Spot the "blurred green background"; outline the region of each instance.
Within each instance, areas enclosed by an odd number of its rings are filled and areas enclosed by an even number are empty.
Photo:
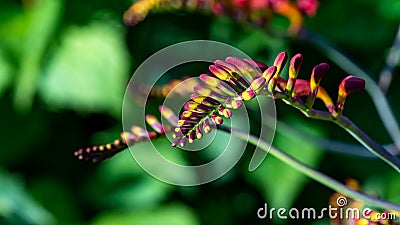
[[[249,146],[244,156],[230,172],[217,181],[196,187],[177,187],[160,182],[149,175],[135,163],[129,152],[123,152],[107,162],[94,164],[77,160],[72,154],[77,148],[107,143],[118,137],[121,130],[121,108],[125,87],[132,73],[147,57],[166,46],[186,40],[206,39],[219,41],[233,45],[258,60],[271,64],[277,52],[286,51],[292,56],[296,53],[303,53],[305,59],[300,76],[307,79],[313,66],[323,61],[332,62],[313,46],[295,39],[279,39],[249,25],[236,23],[227,17],[217,17],[209,14],[180,12],[151,14],[145,21],[132,28],[125,27],[122,21],[123,13],[132,1],[27,0],[23,1],[0,0],[0,113],[1,135],[0,174],[0,224],[89,224],[93,225],[156,224],[192,225],[201,224],[293,224],[293,221],[261,220],[256,217],[257,209],[268,203],[270,207],[326,207],[333,191],[309,179],[270,156],[255,172],[249,172],[247,168],[254,147]],[[400,2],[396,0],[335,0],[321,0],[321,5],[316,17],[306,19],[305,26],[310,30],[327,38],[342,49],[377,79],[395,35],[400,19]],[[312,166],[340,181],[352,177],[360,181],[366,190],[388,200],[400,203],[400,176],[379,160],[344,155],[325,151],[311,141],[288,131],[293,129],[312,136],[355,142],[345,132],[329,123],[310,120],[283,103],[277,101],[278,119],[285,124],[279,125],[274,144]],[[377,142],[386,144],[391,142],[368,95],[364,91],[348,98],[345,113]],[[397,119],[400,120],[400,76],[398,67],[394,73],[394,79],[387,96]],[[322,84],[335,97],[338,84],[347,74],[331,62],[331,68]],[[187,70],[183,75],[204,73],[204,64]],[[278,26],[287,24],[286,19],[276,16],[272,22]],[[316,221],[300,221],[305,224],[329,224],[328,220]],[[260,120],[253,117],[252,129],[255,134]],[[179,157],[180,152],[163,145]],[[249,103],[250,110],[254,110],[254,104]]]

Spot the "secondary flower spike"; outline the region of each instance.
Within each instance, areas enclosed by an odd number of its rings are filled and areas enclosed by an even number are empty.
[[[249,22],[257,26],[264,27],[270,21],[272,16],[278,14],[287,18],[290,23],[289,32],[295,35],[299,31],[303,24],[304,16],[314,16],[319,6],[319,0],[299,0],[295,1],[289,0],[193,0],[189,1],[185,0],[139,0],[134,2],[124,14],[123,19],[126,24],[132,26],[137,24],[143,20],[152,10],[163,11],[170,11],[186,9],[191,11],[195,10],[212,12],[216,15],[227,15],[238,21],[242,21]]]
[[[315,15],[319,6],[319,1],[317,0],[297,0],[296,2],[299,9],[305,14],[311,17]]]
[[[160,106],[159,108],[161,115],[173,125],[162,125],[159,121],[155,116],[151,115],[146,115],[145,120],[155,131],[149,131],[141,127],[133,125],[130,132],[122,132],[120,135],[122,139],[118,139],[111,143],[103,145],[90,147],[86,148],[81,148],[74,152],[74,156],[81,160],[85,160],[95,162],[100,162],[112,157],[116,154],[120,152],[137,143],[145,141],[159,138],[163,136],[167,133],[172,131],[174,126],[178,125],[178,117],[174,114],[172,110],[166,106]]]

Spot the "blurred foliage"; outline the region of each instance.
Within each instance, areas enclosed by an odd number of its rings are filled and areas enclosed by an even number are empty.
[[[194,213],[186,206],[178,204],[171,205],[165,205],[158,209],[152,210],[153,211],[130,213],[132,212],[108,213],[100,214],[94,221],[92,224],[95,225],[128,225],[132,224],[145,225],[149,224],[158,225],[168,224],[183,225],[194,225],[199,224]]]
[[[70,109],[78,111],[99,112],[103,112],[108,113],[119,118],[121,113],[121,104],[128,71],[128,54],[122,41],[122,30],[111,25],[97,22],[83,27],[73,27],[66,29],[62,36],[62,39],[57,51],[49,61],[49,65],[43,75],[43,80],[39,81],[41,93],[46,104],[57,107]]]
[[[269,201],[270,204],[278,207],[289,208],[293,205],[297,197],[303,189],[308,180],[306,176],[273,157],[272,159],[268,159],[268,163],[264,163],[255,171],[247,176],[251,181]],[[273,144],[288,153],[302,162],[313,167],[317,167],[321,159],[323,152],[312,144],[296,136],[285,136],[281,134],[276,134],[274,138]],[[320,136],[323,136],[322,132],[311,126],[305,126],[305,124],[292,121],[292,125],[303,132]],[[279,173],[273,172],[271,171],[279,171]],[[281,177],[285,177],[285,179],[280,179]]]
[[[0,214],[4,219],[3,221],[0,217],[0,222],[14,224],[53,224],[54,220],[51,214],[47,211],[34,200],[27,191],[20,179],[14,175],[8,173],[4,171],[0,171]]]
[[[263,221],[256,217],[257,210],[267,201],[271,207],[300,207],[305,206],[326,207],[331,191],[269,156],[254,173],[247,170],[252,148],[250,145],[244,156],[230,172],[215,182],[197,187],[177,187],[160,182],[149,175],[137,165],[127,151],[104,163],[94,164],[77,161],[71,153],[78,148],[110,141],[119,136],[122,101],[126,84],[135,68],[149,56],[164,47],[184,40],[209,39],[231,44],[256,59],[271,64],[276,53],[285,50],[291,54],[302,52],[306,60],[299,76],[307,79],[313,65],[330,60],[308,44],[297,40],[282,39],[246,24],[239,24],[224,16],[219,17],[195,12],[151,13],[145,21],[135,27],[125,27],[122,21],[123,12],[131,5],[129,0],[111,1],[100,0],[84,2],[75,0],[0,0],[0,103],[1,107],[0,116],[2,147],[0,158],[0,224],[91,224],[95,225],[122,224],[249,224],[282,223],[286,221]],[[377,77],[393,40],[400,18],[400,4],[398,0],[367,0],[335,1],[321,0],[321,6],[315,18],[306,18],[306,27],[332,41]],[[274,144],[304,162],[341,181],[351,176],[365,184],[365,189],[386,199],[399,202],[400,181],[398,176],[376,159],[357,158],[324,151],[305,140],[280,134],[276,136]],[[384,129],[368,96],[364,93],[349,97],[345,113],[376,140],[388,144],[390,140]],[[353,141],[346,133],[325,123],[306,119],[296,111],[277,102],[278,118],[305,133],[310,132],[322,137]],[[346,75],[337,65],[331,64],[331,69],[322,83],[333,95],[337,90],[337,84]],[[398,67],[387,96],[399,121],[400,119],[399,86],[400,78]],[[170,147],[167,142],[159,142],[161,152],[172,159],[189,163],[192,159]],[[215,147],[206,153],[197,155],[195,161],[208,161],[219,149]],[[271,24],[278,27],[288,22],[278,16]],[[203,73],[204,64],[182,75]],[[256,133],[259,126],[259,118],[252,118],[252,132]],[[221,132],[215,146],[226,140]],[[157,114],[154,106],[150,111]],[[317,224],[327,224],[326,220]]]

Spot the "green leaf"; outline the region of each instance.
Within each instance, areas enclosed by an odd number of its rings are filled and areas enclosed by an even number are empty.
[[[385,197],[385,187],[387,184],[385,180],[385,177],[381,176],[370,176],[362,185],[362,190],[370,195],[375,196]]]
[[[398,22],[398,21],[400,18],[400,2],[397,0],[383,0],[377,2],[380,15],[385,18],[393,20],[394,22]]]
[[[49,210],[56,219],[58,223],[61,222],[65,223],[70,222],[76,221],[80,212],[79,211],[78,205],[74,198],[76,194],[72,187],[65,182],[63,180],[51,177],[42,177],[35,178],[30,184],[30,189],[33,196],[45,207]]]
[[[27,25],[26,13],[23,11],[22,7],[12,6],[8,5],[0,8],[0,19],[2,22],[0,28],[0,42],[2,47],[8,51],[9,55],[14,58],[20,58],[23,51],[23,45],[20,44],[25,42],[24,41]]]
[[[170,185],[158,180],[155,178],[144,172],[145,177],[139,180],[135,180],[125,185],[119,185],[118,189],[115,189],[105,197],[105,201],[107,205],[120,208],[141,209],[148,209],[153,208],[161,203],[161,202],[166,200],[168,196],[173,190],[173,186]]]
[[[21,64],[19,73],[16,84],[15,91],[14,102],[18,110],[26,111],[30,110],[37,86],[37,80],[41,67],[41,62],[52,35],[56,28],[61,15],[62,1],[46,0],[42,0],[38,1],[35,1],[28,11],[25,23],[29,25],[25,26],[25,31],[22,43],[21,56]]]
[[[391,170],[389,173],[372,176],[368,177],[363,183],[362,186],[362,190],[363,190],[367,193],[373,196],[377,196],[380,198],[396,203],[400,203],[400,198],[399,194],[400,186],[400,177],[397,173],[393,173]]]
[[[97,176],[89,183],[88,194],[92,199],[100,205],[111,207],[138,209],[145,209],[152,208],[159,204],[166,199],[173,190],[174,186],[165,183],[156,179],[141,168],[132,156],[128,149],[115,156],[110,160],[106,161],[99,166]],[[167,153],[162,155],[176,162],[184,163],[184,159],[180,155],[180,151],[174,151],[167,140],[157,140],[155,143],[160,151]],[[151,143],[145,142],[132,146],[136,150],[140,149],[144,152],[150,151]],[[105,196],[99,199],[98,196]]]
[[[10,85],[12,81],[12,67],[8,61],[2,50],[1,48],[0,51],[0,99],[6,90]]]
[[[54,220],[53,216],[34,200],[26,191],[22,182],[14,176],[8,174],[4,171],[0,169],[0,218],[3,217],[8,221],[14,224],[36,224],[41,225],[54,224]]]
[[[109,212],[101,214],[95,218],[91,225],[129,225],[133,224],[138,225],[164,225],[168,224],[179,225],[195,225],[199,224],[198,220],[193,212],[187,206],[180,204],[176,203],[168,205],[149,211],[139,211]]]
[[[233,25],[235,24],[229,19],[231,18],[224,16],[220,16],[215,18],[215,19],[211,24],[209,30],[211,40],[212,39],[217,41],[230,42],[233,35],[234,29]]]
[[[127,149],[113,157],[112,160],[108,160],[101,164],[98,169],[98,177],[102,183],[107,183],[111,184],[117,182],[121,180],[133,179],[138,177],[145,173],[135,161],[132,156],[128,149]]]
[[[274,38],[266,33],[265,31],[257,29],[249,29],[249,30],[241,33],[240,38],[234,46],[239,49],[243,50],[247,54],[252,57],[257,56],[257,54],[261,53],[261,57],[265,58],[265,50],[268,54],[268,57],[265,62],[273,62],[277,54],[281,52],[283,49],[287,49],[286,43],[282,39]]]
[[[400,204],[400,197],[399,193],[400,187],[400,175],[399,177],[398,173],[390,173],[387,177],[388,185],[387,183],[386,190],[386,194],[385,199],[387,199],[393,202]]]
[[[300,193],[309,180],[306,176],[273,157],[269,156],[265,160],[262,165],[252,173],[249,173],[248,178],[263,194],[271,207],[277,207],[290,208],[293,204]],[[296,136],[288,135],[284,132],[276,133],[274,141],[274,145],[283,150],[300,161],[313,167],[317,166],[321,159],[323,151],[319,149],[312,144]],[[291,121],[291,125],[309,134],[321,136],[321,132],[315,128],[297,121],[289,120],[286,121]]]
[[[51,60],[48,68],[45,73],[41,88],[41,94],[46,103],[57,108],[65,108],[83,112],[106,112],[118,118],[121,116],[122,103],[128,71],[128,56],[123,37],[120,30],[110,24],[93,23],[87,26],[81,27],[71,27],[67,29],[61,42],[61,45]]]

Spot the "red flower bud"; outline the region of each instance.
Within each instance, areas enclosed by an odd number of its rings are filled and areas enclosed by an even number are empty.
[[[355,92],[361,91],[365,89],[365,80],[363,79],[352,76],[349,76],[342,80],[342,81],[339,87],[339,95],[347,96],[348,95]]]
[[[303,58],[301,54],[295,54],[297,55],[293,56],[290,62],[289,72],[289,76],[286,88],[287,90],[288,95],[291,96],[296,80],[299,71],[302,64]]]
[[[313,68],[311,77],[310,82],[310,87],[312,91],[317,90],[318,87],[320,82],[325,74],[328,70],[329,69],[329,65],[326,63],[321,63]]]
[[[277,72],[275,76],[278,76],[280,73],[284,65],[285,65],[288,58],[288,56],[286,52],[281,52],[281,54],[280,52],[276,58],[275,57],[274,66],[278,67],[277,68]]]
[[[339,87],[337,104],[336,105],[336,114],[334,115],[336,118],[340,115],[343,110],[346,98],[349,94],[360,91],[365,89],[365,80],[363,79],[352,76],[347,76],[349,77],[344,78],[341,83]]]

